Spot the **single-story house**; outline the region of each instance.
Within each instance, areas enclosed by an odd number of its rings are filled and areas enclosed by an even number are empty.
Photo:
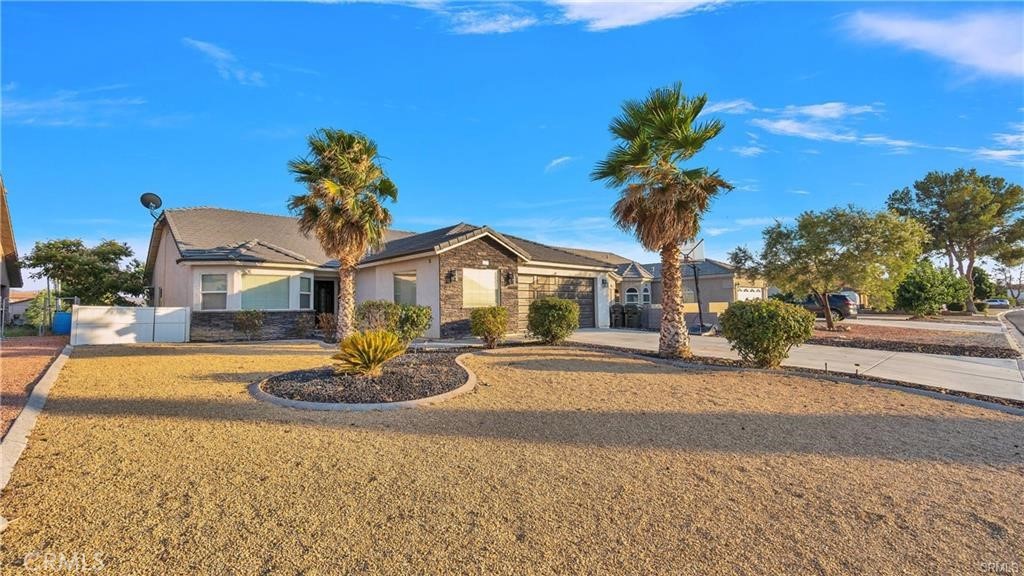
[[[4,320],[7,325],[23,325],[25,322],[25,317],[28,309],[35,298],[39,291],[16,291],[12,290],[9,294],[7,304],[7,312],[4,317]]]
[[[682,264],[683,284],[683,303],[695,303],[697,287],[699,283],[701,307],[704,313],[713,313],[712,304],[768,298],[768,288],[763,280],[745,278],[737,274],[733,266],[725,262],[712,259],[705,259],[692,264],[686,263]],[[643,265],[645,269],[652,274],[652,302],[657,303],[662,302],[661,263]]]
[[[265,311],[264,334],[267,338],[293,335],[300,316],[336,312],[338,262],[325,255],[317,239],[305,237],[298,229],[296,218],[215,208],[189,208],[164,211],[154,224],[145,271],[152,305],[190,307],[192,340],[214,340],[235,338],[234,318],[238,311],[254,309]],[[434,318],[427,337],[457,337],[469,334],[469,315],[474,308],[495,305],[507,306],[518,330],[523,330],[530,301],[551,294],[579,302],[582,327],[605,327],[609,325],[608,288],[615,266],[569,251],[501,233],[490,228],[462,223],[422,233],[390,231],[384,247],[367,255],[356,268],[356,301],[385,300],[429,306]]]
[[[23,280],[21,270],[7,198],[7,193],[1,175],[0,178],[0,322],[9,323],[9,311],[7,307],[11,288],[19,288],[23,286]]]

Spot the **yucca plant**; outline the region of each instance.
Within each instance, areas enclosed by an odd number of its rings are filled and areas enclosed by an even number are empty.
[[[358,374],[369,377],[376,377],[381,375],[385,363],[403,354],[407,347],[396,334],[381,330],[358,332],[350,336],[341,342],[339,346],[340,351],[331,357],[337,361],[336,370],[341,373]]]

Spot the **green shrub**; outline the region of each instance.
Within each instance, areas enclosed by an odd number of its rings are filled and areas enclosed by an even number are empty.
[[[896,291],[895,302],[897,307],[916,316],[938,315],[944,303],[962,301],[969,296],[969,284],[946,267],[936,268],[929,260],[922,260],[903,280]]]
[[[297,338],[308,338],[315,328],[315,321],[313,313],[302,313],[297,318],[293,330],[294,336]]]
[[[384,330],[373,330],[375,331],[357,332],[340,343],[338,353],[331,357],[337,361],[336,370],[341,373],[352,373],[372,377],[381,376],[384,364],[390,360],[403,354],[407,347],[394,333]]]
[[[745,361],[751,361],[759,366],[769,368],[778,367],[788,354],[792,346],[805,342],[813,335],[814,315],[802,307],[775,300],[734,301],[718,318],[724,336]]]
[[[471,335],[482,338],[487,347],[492,349],[497,347],[508,331],[509,323],[509,314],[507,308],[500,306],[478,308],[471,311]]]
[[[953,312],[960,312],[964,311],[965,307],[964,302],[951,302],[946,305],[947,310]]]
[[[370,331],[385,330],[396,334],[403,342],[408,343],[421,336],[430,328],[432,320],[432,310],[427,306],[409,305],[380,300],[372,300],[360,303],[357,307],[355,316],[357,328],[362,331]]]
[[[527,330],[530,334],[548,344],[554,344],[566,340],[579,326],[579,318],[580,314],[579,305],[574,301],[552,297],[548,297],[533,301],[529,306]]]
[[[988,303],[986,302],[975,302],[975,307],[978,312],[985,312],[988,308]]]
[[[402,342],[408,343],[422,336],[430,328],[432,321],[432,311],[429,306],[411,305],[401,305],[399,317],[396,325],[393,331],[400,338]]]
[[[262,330],[264,323],[264,313],[259,310],[244,310],[235,313],[233,320],[235,330],[244,333],[249,341],[259,336]]]

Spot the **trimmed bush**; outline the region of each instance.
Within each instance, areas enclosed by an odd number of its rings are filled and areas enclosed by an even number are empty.
[[[975,302],[975,307],[978,312],[985,312],[988,308],[988,303],[986,302]]]
[[[509,323],[509,314],[507,308],[500,306],[473,309],[471,313],[471,331],[472,335],[483,339],[487,348],[496,348],[508,331]]]
[[[964,303],[960,302],[953,302],[946,304],[947,310],[953,312],[960,312],[964,311],[965,307]]]
[[[234,315],[233,322],[235,330],[239,331],[245,334],[248,340],[252,340],[259,336],[262,330],[264,323],[264,313],[259,310],[244,310],[238,312]]]
[[[432,313],[429,306],[406,305],[380,300],[371,300],[359,304],[355,312],[357,329],[361,331],[372,331],[385,330],[396,334],[403,342],[408,343],[424,334],[431,327]]]
[[[734,301],[718,318],[724,336],[744,360],[766,368],[774,368],[779,366],[794,345],[802,344],[813,335],[814,315],[802,307],[775,300]]]
[[[359,374],[369,377],[375,377],[381,375],[385,363],[403,354],[406,350],[406,346],[395,333],[383,330],[377,330],[356,333],[342,341],[339,346],[339,352],[331,357],[337,361],[336,370],[341,373]]]
[[[579,320],[580,312],[579,305],[574,301],[552,297],[546,297],[532,302],[529,307],[527,329],[530,334],[548,344],[555,344],[563,341],[579,328]]]

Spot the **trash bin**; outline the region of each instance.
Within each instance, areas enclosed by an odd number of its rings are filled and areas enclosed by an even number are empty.
[[[627,328],[638,329],[641,327],[640,318],[640,310],[637,304],[626,304],[624,308],[624,326]]]
[[[663,314],[663,310],[661,304],[652,304],[644,307],[641,316],[641,327],[646,330],[655,331],[660,331],[661,320]]]
[[[624,315],[623,306],[618,303],[610,305],[610,326],[613,328],[624,328]]]
[[[71,331],[72,317],[71,312],[63,311],[54,312],[52,328],[52,333],[55,335],[69,335]]]

